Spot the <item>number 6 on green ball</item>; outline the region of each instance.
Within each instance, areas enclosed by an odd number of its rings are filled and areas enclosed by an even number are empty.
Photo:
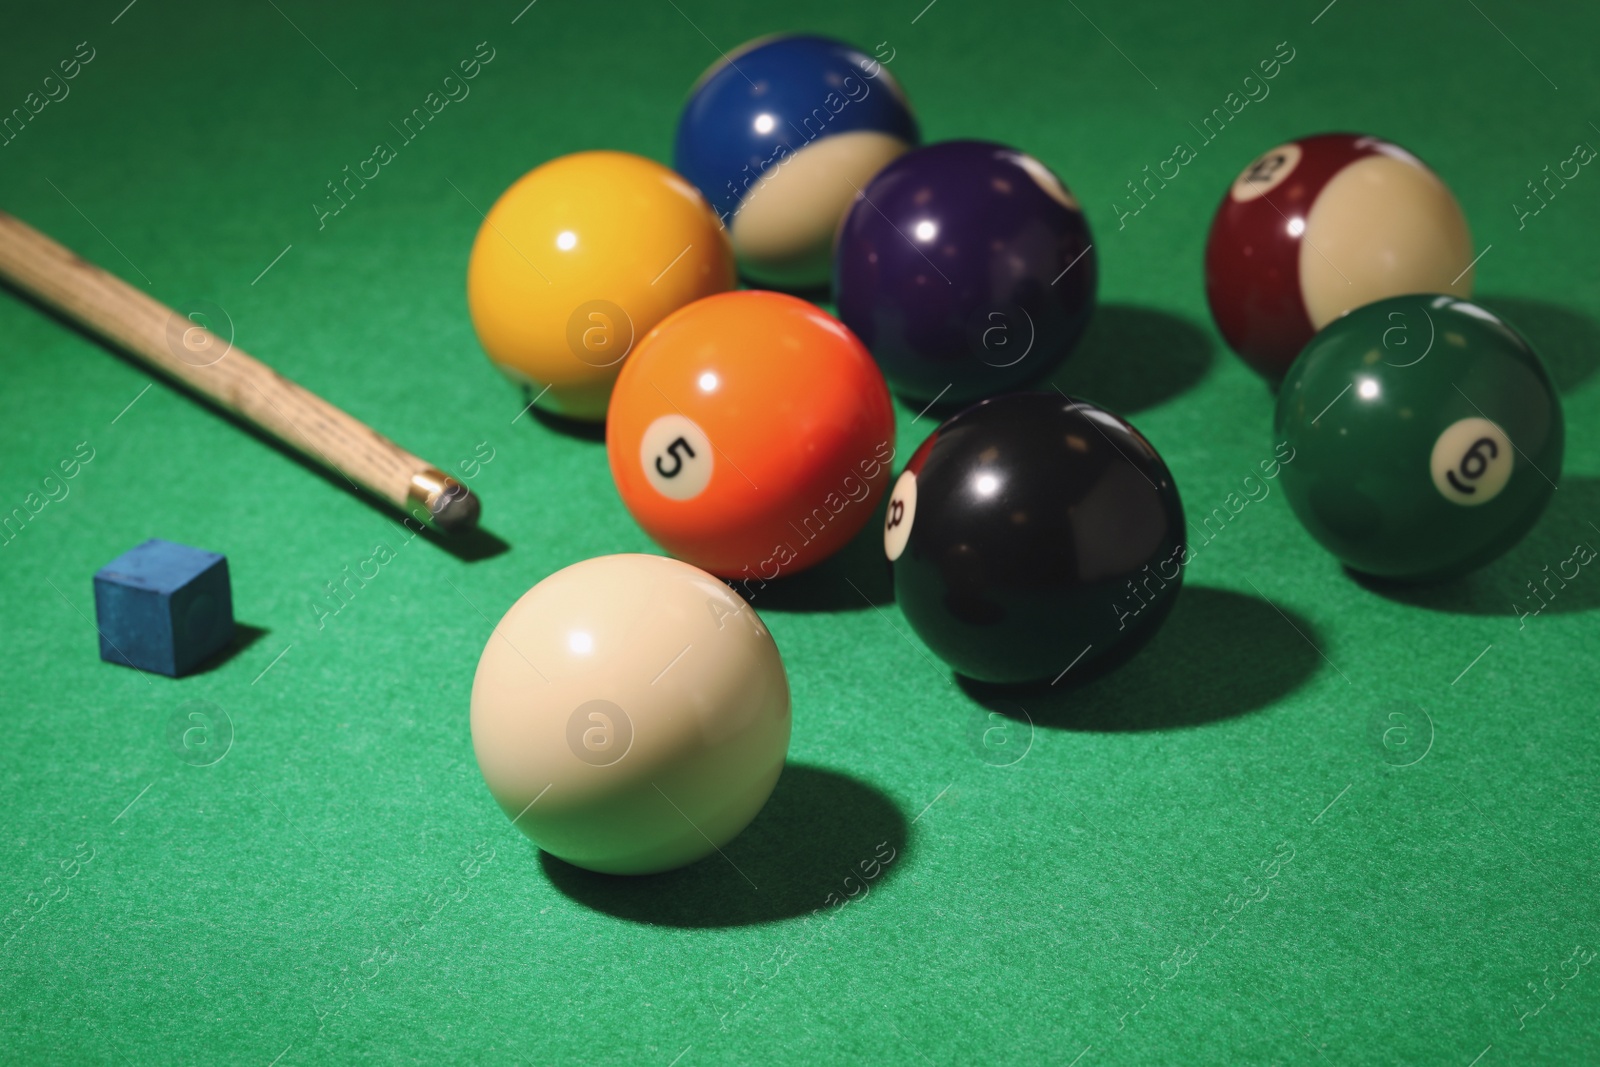
[[[1557,393],[1539,356],[1515,330],[1483,307],[1448,296],[1419,295],[1387,299],[1354,310],[1317,334],[1290,368],[1278,400],[1276,432],[1293,450],[1294,460],[1283,467],[1282,484],[1292,508],[1313,537],[1352,569],[1393,580],[1424,581],[1455,577],[1498,558],[1537,522],[1559,481],[1564,445],[1563,417]]]

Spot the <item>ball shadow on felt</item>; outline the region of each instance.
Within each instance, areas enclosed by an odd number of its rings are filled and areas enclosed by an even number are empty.
[[[643,876],[597,875],[539,851],[539,862],[553,885],[574,901],[615,917],[641,923],[687,928],[746,926],[797,917],[830,906],[828,895],[847,896],[846,877],[865,901],[903,867],[909,831],[907,820],[890,799],[874,787],[832,770],[792,763],[785,768],[767,804],[747,828],[719,851],[678,870]],[[893,859],[886,864],[872,862],[892,850]]]
[[[1081,342],[1036,389],[1047,391],[1053,387],[1073,397],[1091,401],[1123,416],[1155,407],[1198,385],[1213,363],[1214,349],[1212,335],[1185,319],[1157,309],[1123,304],[1109,304],[1097,307]]]
[[[1036,725],[1062,729],[1104,732],[1166,729],[1193,726],[1250,713],[1280,701],[1313,678],[1319,669],[1330,669],[1315,646],[1323,643],[1310,622],[1292,612],[1283,612],[1259,597],[1210,587],[1185,584],[1164,627],[1126,662],[1074,677],[1071,671],[1056,684],[1046,682],[1022,686],[993,685],[957,676],[957,685],[979,705],[1015,719],[1021,711]]]
[[[531,391],[526,391],[523,399],[528,406],[524,410],[530,415],[530,424],[537,424],[550,431],[575,439],[605,445],[606,425],[604,421],[595,421],[576,419],[554,413],[535,406],[531,406]]]
[[[1600,369],[1600,325],[1582,313],[1542,301],[1515,296],[1503,297],[1486,295],[1474,298],[1474,302],[1501,316],[1526,338],[1543,359],[1559,391],[1564,394],[1572,394]]]
[[[1058,364],[1035,381],[1003,392],[1060,392],[1077,399],[1090,401],[1124,416],[1154,407],[1196,386],[1212,366],[1214,345],[1210,334],[1186,320],[1158,309],[1122,304],[1107,304],[1096,308],[1082,337]],[[920,419],[929,419],[928,430],[978,401],[936,398],[931,404],[901,396],[900,401]]]
[[[738,579],[725,579],[731,587],[748,601],[759,612],[827,612],[862,611],[893,600],[892,573],[883,548],[883,526],[893,483],[891,479],[864,525],[845,546],[823,561],[797,574],[781,575],[769,581]],[[852,502],[849,508],[858,508],[864,505]]]

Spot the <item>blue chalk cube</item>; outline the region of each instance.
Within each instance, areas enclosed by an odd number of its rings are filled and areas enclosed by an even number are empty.
[[[234,627],[230,580],[225,556],[158,539],[152,539],[128,551],[99,570],[93,577],[101,659],[171,676],[186,674],[233,641]]]

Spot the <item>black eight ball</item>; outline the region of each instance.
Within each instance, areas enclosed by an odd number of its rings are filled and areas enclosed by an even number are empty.
[[[1167,466],[1146,439],[1125,420],[1093,404],[1049,393],[1014,393],[982,401],[945,421],[915,452],[893,488],[883,530],[897,602],[923,642],[956,671],[979,681],[1003,683],[1058,680],[1071,669],[1108,668],[1143,646],[1168,614],[1181,586],[1186,547],[1181,502]]]

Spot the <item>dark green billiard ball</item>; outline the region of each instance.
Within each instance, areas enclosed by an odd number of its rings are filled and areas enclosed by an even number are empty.
[[[1559,481],[1564,443],[1563,417],[1557,393],[1539,356],[1513,328],[1481,306],[1443,294],[1389,298],[1354,310],[1321,330],[1301,353],[1285,379],[1277,404],[1276,433],[1293,450],[1280,482],[1294,511],[1313,537],[1353,570],[1391,579],[1425,581],[1457,576],[1495,559],[1517,542],[1537,521]]]

